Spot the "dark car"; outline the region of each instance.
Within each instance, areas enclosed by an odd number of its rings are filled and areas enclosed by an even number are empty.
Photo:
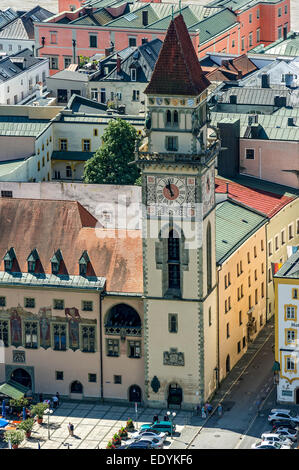
[[[150,442],[148,441],[139,441],[128,445],[127,448],[128,449],[135,449],[133,448],[140,449],[151,449],[153,448]]]
[[[276,420],[272,422],[273,426],[272,429],[277,429],[278,427],[282,427],[294,429],[298,426],[298,424],[293,422],[294,421],[287,420],[289,421],[283,420]]]

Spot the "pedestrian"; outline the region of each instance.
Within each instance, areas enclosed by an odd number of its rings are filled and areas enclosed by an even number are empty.
[[[206,405],[206,409],[209,415],[210,413],[211,415],[211,413],[213,409],[213,408],[208,402]]]
[[[169,421],[169,417],[166,413],[164,416],[164,421]]]
[[[57,406],[61,405],[60,404],[60,396],[59,392],[56,392],[57,402]]]
[[[201,412],[203,420],[204,419],[206,419],[206,415],[205,406],[202,406]]]
[[[219,404],[217,409],[218,413],[218,417],[219,415],[221,418],[223,411],[223,409],[221,404]]]
[[[74,436],[74,427],[72,423],[69,423],[68,426],[69,434],[70,436]]]
[[[43,401],[43,395],[41,392],[39,395],[39,402],[42,403]]]
[[[153,425],[155,422],[159,422],[159,418],[157,414],[156,413],[153,417]]]
[[[56,409],[58,405],[58,400],[57,396],[53,396],[52,398],[53,404],[53,408]]]

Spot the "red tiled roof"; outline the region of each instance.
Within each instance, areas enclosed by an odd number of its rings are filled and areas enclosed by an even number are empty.
[[[240,56],[233,59],[223,60],[221,66],[214,70],[209,72],[206,76],[211,80],[217,81],[221,80],[225,81],[226,80],[236,79],[236,78],[240,79],[250,73],[258,69],[252,61],[248,58],[246,54]]]
[[[215,193],[226,193],[228,188],[228,196],[229,198],[241,203],[264,214],[270,218],[276,214],[285,206],[295,198],[273,193],[239,184],[230,180],[216,177],[215,180]]]
[[[203,92],[208,87],[210,83],[203,73],[188,31],[182,15],[178,15],[170,24],[150,81],[145,90],[146,94],[188,95],[196,96]]]
[[[62,255],[66,273],[70,275],[79,275],[79,260],[82,255],[83,251],[87,250],[91,265],[88,274],[100,277],[107,277],[106,290],[116,292],[143,293],[142,239],[140,230],[108,230],[96,227],[97,221],[85,208],[75,201],[62,201],[19,199],[0,198],[0,271],[4,271],[4,263],[3,258],[10,247],[14,248],[17,258],[14,265],[19,267],[21,272],[27,272],[27,258],[35,247],[40,258],[41,272],[51,273],[51,259],[56,251],[60,248]]]

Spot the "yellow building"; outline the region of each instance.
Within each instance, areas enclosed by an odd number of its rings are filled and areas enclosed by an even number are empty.
[[[299,327],[298,315],[299,305],[299,250],[291,255],[274,277],[276,299],[275,304],[275,364],[274,368],[277,373],[278,378],[277,393],[277,399],[279,402],[299,404],[299,371],[298,367],[299,353],[298,349]]]
[[[226,376],[246,351],[249,343],[253,341],[266,322],[266,251],[265,247],[267,218],[230,200],[227,200],[218,204],[216,208],[216,248],[218,284],[218,359],[219,377],[220,381]]]

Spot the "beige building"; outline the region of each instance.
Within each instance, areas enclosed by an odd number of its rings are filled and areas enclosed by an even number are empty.
[[[54,394],[58,391],[62,396],[70,398],[105,399],[140,401],[144,396],[144,351],[142,337],[143,323],[141,243],[139,230],[119,230],[116,237],[114,230],[97,228],[97,220],[77,202],[2,198],[0,202],[1,224],[0,257],[0,338],[3,342],[1,352],[0,381],[5,382],[13,379],[28,387],[34,393]]]

